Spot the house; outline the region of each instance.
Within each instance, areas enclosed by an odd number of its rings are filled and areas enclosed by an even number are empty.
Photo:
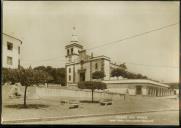
[[[3,40],[2,55],[3,64],[3,68],[18,68],[20,65],[20,57],[21,49],[22,41],[19,39],[10,35],[3,33]]]

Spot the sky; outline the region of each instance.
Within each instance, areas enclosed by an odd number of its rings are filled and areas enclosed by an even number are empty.
[[[84,46],[85,49],[91,49],[86,52],[90,53],[93,52],[94,56],[103,55],[110,57],[115,64],[126,63],[129,71],[146,75],[151,78],[163,82],[179,82],[179,2],[171,2],[150,1],[146,2],[138,1],[133,2],[125,1],[76,1],[3,1],[3,33],[11,35],[23,41],[21,49],[21,62],[22,66],[27,67],[31,66],[33,67],[42,65],[46,66],[61,67],[65,67],[65,45],[70,42],[73,30],[71,29],[75,26],[80,44]],[[116,44],[112,42],[117,41]],[[103,45],[109,43],[109,45]]]

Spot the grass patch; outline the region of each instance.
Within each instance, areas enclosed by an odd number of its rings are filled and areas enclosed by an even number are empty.
[[[39,104],[27,104],[26,108],[23,104],[14,104],[12,105],[5,105],[5,107],[9,108],[22,109],[34,109],[45,108],[49,107],[49,105]]]

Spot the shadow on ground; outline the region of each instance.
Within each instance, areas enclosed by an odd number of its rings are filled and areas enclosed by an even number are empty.
[[[89,100],[80,100],[81,103],[99,103],[99,101],[93,101],[93,102]]]
[[[22,104],[15,104],[11,105],[5,105],[5,107],[9,108],[22,109],[28,109],[26,108],[30,109],[34,109],[45,108],[49,107],[49,105],[39,104],[28,104],[26,107]]]

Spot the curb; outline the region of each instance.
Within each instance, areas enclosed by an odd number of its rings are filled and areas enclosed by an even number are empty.
[[[47,121],[63,120],[67,119],[82,118],[92,117],[107,116],[111,116],[125,114],[134,114],[149,113],[155,112],[170,111],[180,111],[177,109],[168,109],[164,110],[156,110],[144,111],[128,112],[115,113],[99,114],[83,115],[74,116],[70,116],[56,117],[40,118],[23,119],[13,120],[9,120],[3,121],[2,119],[2,123],[5,124],[19,123],[32,122]]]

